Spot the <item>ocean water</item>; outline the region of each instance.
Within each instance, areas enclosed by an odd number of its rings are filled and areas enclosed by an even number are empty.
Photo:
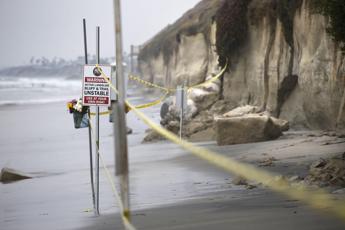
[[[31,77],[14,77],[0,77],[0,106],[9,105],[36,104],[41,104],[54,102],[67,101],[81,97],[82,89],[82,79],[79,80],[75,79],[70,79],[63,77],[39,77],[35,78]]]

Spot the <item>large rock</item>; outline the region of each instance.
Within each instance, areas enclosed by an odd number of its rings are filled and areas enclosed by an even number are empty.
[[[241,116],[252,113],[256,113],[259,112],[259,108],[255,106],[247,105],[243,106],[241,106],[231,110],[231,111],[228,112],[222,115],[225,117],[236,117]]]
[[[290,127],[289,121],[281,119],[276,118],[271,116],[270,119],[271,117],[272,122],[276,124],[278,126],[279,126],[282,132],[288,131]]]
[[[249,114],[244,116],[225,118],[227,117],[219,117],[215,119],[216,129],[216,140],[218,145],[225,145],[246,143],[264,141],[275,139],[282,135],[281,131],[280,126],[276,125],[268,115]]]
[[[179,120],[180,116],[180,111],[176,106],[176,98],[175,96],[171,96],[162,104],[160,114],[162,120],[161,124],[164,125],[170,121],[173,120]],[[184,120],[189,120],[195,116],[198,112],[198,110],[193,100],[189,99],[187,101],[187,106],[184,110]]]
[[[165,140],[165,138],[155,131],[153,130],[148,130],[148,132],[144,138],[142,142],[143,143],[154,142],[162,140]]]
[[[29,175],[14,169],[8,168],[7,169],[6,167],[2,169],[0,175],[0,181],[4,183],[8,183],[16,181],[26,179],[28,179],[33,178]]]
[[[194,88],[189,91],[188,96],[195,104],[199,111],[201,111],[209,108],[218,100],[219,94],[218,92],[205,90],[205,89]]]
[[[271,116],[269,112],[265,111],[264,112],[260,112],[260,108],[256,106],[248,105],[244,105],[246,106],[241,106],[233,109],[228,112],[225,113],[221,116],[226,117],[238,117],[250,114],[256,114],[256,113],[261,116],[263,115],[268,116],[270,117],[272,121],[275,125],[279,126],[282,132],[289,130],[289,123],[288,121]]]
[[[219,91],[218,82],[214,82],[216,83],[212,83],[214,87],[206,89],[195,88],[188,91],[188,96],[187,105],[183,118],[183,136],[189,137],[194,134],[201,131],[208,129],[213,126],[213,114],[210,114],[207,109],[211,109],[217,100],[218,98],[218,92],[214,92],[215,89]],[[160,114],[162,118],[160,122],[163,127],[176,134],[180,133],[179,132],[180,126],[180,112],[176,105],[176,97],[171,97],[162,105]],[[216,109],[221,110],[226,108],[226,103],[217,103],[219,104]],[[152,135],[148,135],[144,141],[147,139],[151,139]],[[200,139],[198,136],[196,139]],[[203,136],[201,139],[205,139]]]
[[[161,107],[160,112],[160,116],[163,120],[168,114],[169,112],[169,102],[164,102]]]

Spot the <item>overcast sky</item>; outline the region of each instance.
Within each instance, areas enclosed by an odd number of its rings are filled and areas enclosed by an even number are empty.
[[[37,57],[35,58],[44,56],[48,58],[61,57],[68,59],[72,59],[79,55],[83,55],[82,19],[86,17],[87,23],[87,28],[89,53],[95,54],[95,28],[98,24],[101,28],[101,56],[107,57],[114,56],[115,51],[114,44],[113,0],[0,0],[0,25],[1,31],[0,54],[0,67],[27,64],[32,56]],[[149,39],[168,24],[172,24],[177,19],[185,12],[201,0],[122,0],[122,18],[124,51],[128,51],[131,44],[138,45],[143,43]]]

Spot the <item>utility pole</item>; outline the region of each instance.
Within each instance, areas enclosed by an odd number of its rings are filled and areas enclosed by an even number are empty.
[[[114,128],[115,146],[115,157],[116,173],[119,177],[121,189],[121,199],[123,203],[123,215],[129,219],[130,217],[129,190],[128,157],[127,134],[127,130],[125,112],[125,99],[126,95],[125,88],[125,82],[123,70],[122,45],[121,11],[120,0],[114,0],[114,11],[115,27],[116,67],[117,87],[119,94],[117,103],[114,103],[113,106],[114,113],[113,114]]]

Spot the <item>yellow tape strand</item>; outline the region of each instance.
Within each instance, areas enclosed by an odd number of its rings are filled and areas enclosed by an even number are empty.
[[[157,88],[165,91],[172,92],[176,91],[176,89],[166,88],[150,82],[144,80],[138,77],[133,75],[129,75],[129,78],[132,80],[134,80],[144,85],[151,87]],[[210,83],[215,81],[221,77],[227,68],[227,64],[228,66],[227,62],[226,64],[223,68],[217,75],[206,81],[202,83],[191,86],[188,87],[188,91],[189,90],[193,88],[196,88],[204,86]]]
[[[165,100],[166,98],[169,94],[169,92],[166,92],[165,94],[158,99],[154,101],[147,103],[134,106],[137,109],[142,109],[150,107],[158,104]],[[106,115],[110,114],[111,110],[109,111],[100,112],[99,115]],[[90,112],[91,117],[92,116],[94,116],[97,114],[93,112]]]
[[[111,187],[113,193],[117,201],[121,213],[121,217],[124,225],[125,225],[126,229],[132,230],[136,230],[136,229],[131,223],[126,213],[127,211],[124,210],[124,207],[119,194],[118,194],[115,183],[112,177],[110,172],[105,163],[103,156],[99,150],[98,147],[98,145],[95,145],[98,151],[102,166],[103,167],[108,181]],[[95,134],[92,128],[90,117],[89,116],[90,123],[90,127],[92,131],[93,136],[95,136]]]
[[[105,112],[100,112],[99,115],[107,115],[111,112],[109,111],[103,111]],[[90,112],[91,117],[92,116],[95,116],[96,114],[97,113]]]
[[[199,147],[180,139],[174,134],[158,125],[151,120],[127,101],[126,100],[127,105],[136,113],[141,120],[157,132],[166,138],[177,144],[194,155],[210,163],[227,171],[238,175],[250,180],[252,180],[265,185],[272,190],[286,195],[294,199],[297,199],[303,201],[312,207],[333,213],[338,216],[343,220],[345,220],[345,200],[334,200],[332,196],[320,189],[313,190],[309,190],[306,186],[302,185],[295,186],[290,183],[280,175],[271,173],[254,167],[254,166],[236,161],[232,159],[204,148]],[[111,88],[117,93],[118,93],[117,89],[109,82]],[[102,74],[103,78],[107,79],[103,72]]]
[[[147,81],[142,79],[138,77],[133,75],[129,75],[129,79],[136,81],[140,83],[149,87],[152,87],[157,88],[162,90],[171,92],[172,91],[176,91],[176,89],[172,89],[161,86]]]
[[[152,102],[140,105],[133,106],[137,109],[141,109],[153,106],[158,104],[165,100],[165,99],[169,94],[169,92],[166,92],[165,94],[158,99]]]
[[[193,88],[196,88],[204,86],[210,83],[215,81],[221,77],[227,68],[227,64],[228,66],[227,62],[226,64],[223,68],[217,75],[206,81],[202,83],[192,86],[188,87],[188,91],[189,90]]]

